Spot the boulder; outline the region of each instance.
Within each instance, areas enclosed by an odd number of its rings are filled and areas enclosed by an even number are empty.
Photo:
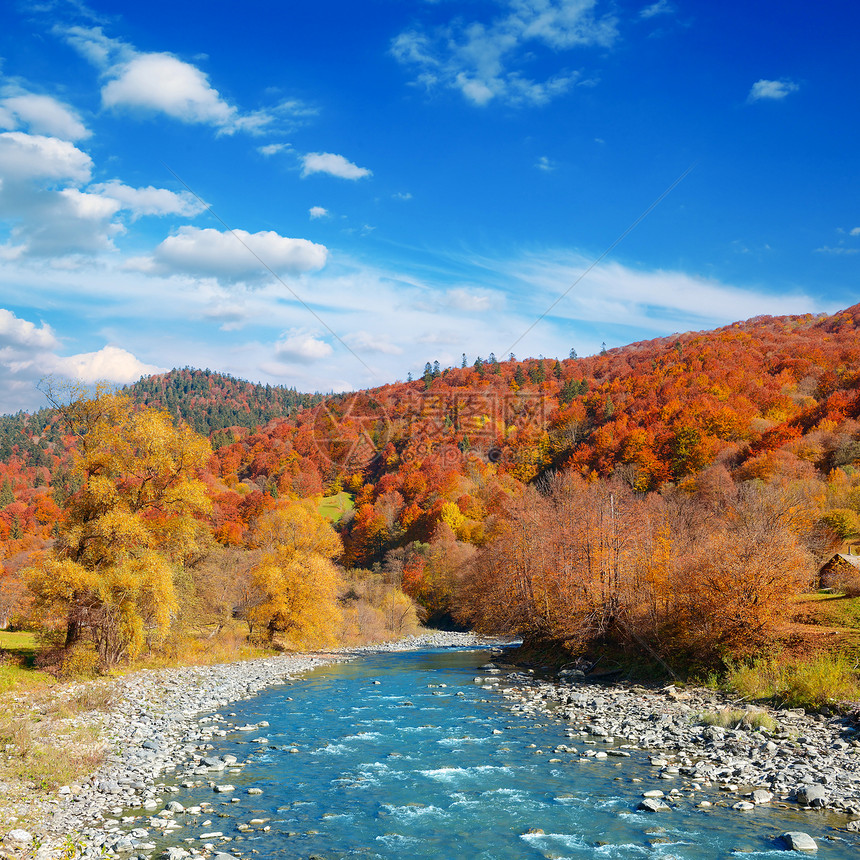
[[[824,787],[820,785],[813,784],[811,785],[804,785],[797,789],[796,794],[797,802],[805,806],[810,806],[814,808],[820,808],[826,805],[827,792]]]
[[[784,832],[780,837],[783,843],[789,850],[810,853],[817,853],[818,847],[814,839],[805,832],[797,831]]]
[[[4,841],[9,844],[19,846],[28,845],[33,842],[33,836],[28,831],[21,829],[12,829],[6,836]]]
[[[656,798],[646,798],[641,801],[637,807],[637,810],[649,812],[653,813],[665,811],[669,811],[671,807]]]

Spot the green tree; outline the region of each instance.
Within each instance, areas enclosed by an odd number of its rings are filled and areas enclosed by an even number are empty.
[[[15,497],[11,483],[8,478],[5,478],[2,485],[0,488],[0,508],[4,508],[15,501]]]

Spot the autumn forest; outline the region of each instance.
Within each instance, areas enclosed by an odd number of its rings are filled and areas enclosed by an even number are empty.
[[[528,646],[573,658],[603,654],[633,657],[672,674],[723,668],[762,654],[821,649],[823,640],[798,623],[797,597],[820,588],[819,569],[836,554],[860,548],[860,314],[860,304],[831,316],[760,317],[712,331],[687,333],[577,357],[574,347],[565,358],[463,357],[461,366],[444,368],[429,361],[422,377],[356,393],[323,396],[243,382],[214,372],[184,369],[144,379],[122,390],[44,384],[46,407],[37,413],[0,417],[0,624],[39,630],[43,664],[59,672],[95,671],[157,653],[176,657],[229,640],[232,646],[296,649],[397,638],[426,623],[522,637]],[[840,581],[827,583],[843,594],[860,593],[850,565]],[[850,655],[857,642],[838,634],[825,645]]]

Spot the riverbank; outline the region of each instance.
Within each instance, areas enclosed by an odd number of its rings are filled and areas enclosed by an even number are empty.
[[[490,664],[475,683],[498,688],[513,715],[527,719],[557,719],[567,722],[571,744],[556,750],[556,754],[581,756],[581,760],[629,757],[634,749],[650,753],[650,785],[643,779],[643,795],[659,812],[680,804],[701,806],[726,805],[744,813],[766,803],[795,805],[805,809],[826,811],[836,815],[834,826],[860,832],[860,730],[846,717],[808,714],[801,709],[753,708],[706,689],[678,690],[673,686],[653,691],[639,685],[590,683],[571,674],[552,680],[542,680],[515,667],[500,668]],[[720,722],[740,725],[724,728]]]
[[[130,838],[119,820],[126,809],[138,808],[150,813],[163,807],[172,792],[171,775],[202,755],[202,747],[222,730],[215,725],[198,723],[198,716],[251,697],[272,685],[291,681],[299,674],[324,665],[345,661],[364,653],[412,650],[421,648],[482,646],[495,642],[472,634],[435,631],[393,642],[307,655],[285,655],[225,664],[139,671],[98,685],[110,688],[112,702],[108,712],[90,712],[74,717],[78,730],[90,729],[106,752],[103,765],[81,782],[63,786],[56,793],[46,794],[33,785],[2,785],[3,819],[7,821],[0,855],[36,858],[126,856],[134,852],[145,854],[155,847],[144,827]],[[70,685],[56,690],[56,697],[73,697],[82,685]]]

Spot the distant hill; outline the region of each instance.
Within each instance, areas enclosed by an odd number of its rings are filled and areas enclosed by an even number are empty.
[[[324,395],[301,393],[294,388],[256,384],[214,371],[184,368],[173,370],[167,373],[143,378],[137,382],[122,389],[137,403],[163,408],[176,418],[183,420],[197,432],[211,439],[216,448],[225,441],[232,441],[228,428],[237,427],[252,429],[265,425],[274,418],[289,418],[301,411],[322,401]]]
[[[256,384],[214,371],[183,368],[144,378],[120,389],[137,403],[165,409],[176,419],[185,422],[197,432],[211,439],[214,448],[238,438],[229,428],[242,428],[251,431],[266,424],[274,418],[290,418],[323,400],[323,395],[298,392],[295,388]],[[0,415],[0,462],[6,462],[14,455],[26,466],[52,466],[51,452],[60,440],[58,429],[54,427],[55,412],[47,407],[32,413],[19,412],[13,415]]]

